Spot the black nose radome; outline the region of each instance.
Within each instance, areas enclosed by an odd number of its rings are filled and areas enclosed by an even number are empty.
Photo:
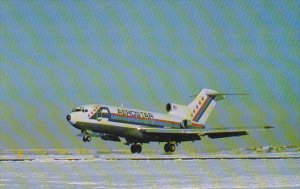
[[[69,115],[66,116],[67,121],[70,121],[71,120],[71,116]]]

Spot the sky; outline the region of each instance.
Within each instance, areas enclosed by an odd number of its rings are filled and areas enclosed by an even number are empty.
[[[183,144],[188,150],[223,149],[267,145],[296,145],[300,143],[300,15],[300,1],[91,1],[66,1],[1,1],[0,10],[0,149],[21,148],[81,148],[112,149],[128,149],[121,144],[94,139],[91,143],[84,143],[75,135],[79,132],[64,119],[71,109],[79,105],[95,103],[113,105],[165,113],[165,103],[187,104],[192,100],[191,96],[196,94],[204,87],[227,93],[250,93],[250,96],[237,97],[229,96],[226,100],[219,102],[207,122],[207,128],[232,127],[243,127],[248,128],[264,125],[271,125],[277,128],[267,132],[251,132],[249,136],[215,140],[204,138],[200,142]],[[147,147],[151,149],[161,149],[157,144]]]

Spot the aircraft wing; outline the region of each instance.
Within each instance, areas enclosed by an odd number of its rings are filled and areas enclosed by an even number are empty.
[[[269,126],[261,126],[263,127],[247,128],[238,128],[232,129],[228,128],[212,129],[180,129],[160,128],[143,128],[137,129],[140,131],[144,133],[154,134],[162,134],[177,135],[181,134],[186,135],[190,135],[207,136],[212,139],[219,138],[233,137],[238,136],[247,135],[249,130],[262,130],[274,128],[275,127]]]

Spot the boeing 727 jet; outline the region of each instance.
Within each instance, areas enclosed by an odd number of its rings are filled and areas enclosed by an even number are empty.
[[[166,111],[169,113],[159,113],[113,106],[102,105],[98,104],[85,105],[74,108],[66,117],[67,121],[74,127],[80,130],[83,142],[90,142],[92,137],[99,137],[104,140],[120,142],[123,137],[126,145],[131,145],[131,153],[141,153],[142,149],[142,144],[153,142],[161,142],[165,143],[164,148],[164,152],[174,152],[178,144],[185,141],[194,141],[201,140],[201,137],[206,136],[213,139],[219,138],[232,137],[247,135],[249,129],[206,129],[205,124],[217,101],[224,99],[226,94],[208,89],[202,89],[192,102],[187,105],[182,105],[171,103],[166,103]],[[274,127],[269,126],[265,126],[261,129],[268,129]]]

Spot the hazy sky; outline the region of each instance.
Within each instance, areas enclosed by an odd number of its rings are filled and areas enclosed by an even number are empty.
[[[249,136],[231,139],[210,140],[206,138],[194,145],[190,143],[184,144],[198,150],[213,147],[224,148],[279,144],[285,145],[300,144],[300,136],[300,1],[89,1],[16,1],[0,1],[0,104],[0,149],[9,148],[75,148],[128,149],[122,145],[95,139],[90,144],[85,144],[75,135],[79,132],[66,122],[65,117],[73,107],[83,104],[95,103],[117,105],[123,104],[127,107],[164,112],[167,101],[185,105],[193,99],[189,97],[198,93],[202,87],[230,93],[235,92],[251,93],[250,97],[231,97],[219,103],[207,122],[209,128],[226,127],[252,127],[267,124],[277,126],[274,130],[267,132],[253,133]],[[158,145],[148,146],[155,149]]]

